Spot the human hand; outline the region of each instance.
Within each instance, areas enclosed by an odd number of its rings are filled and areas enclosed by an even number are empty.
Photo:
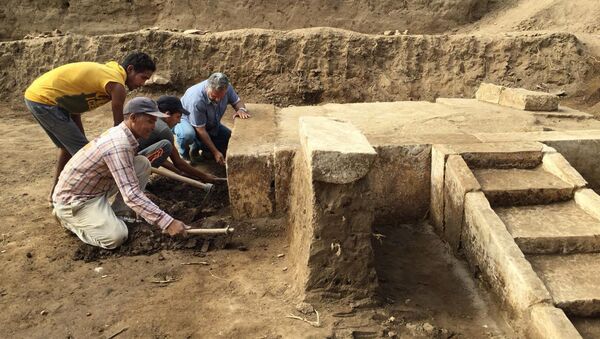
[[[239,117],[242,119],[246,119],[251,117],[251,115],[247,110],[243,109],[239,109],[234,115],[233,118]]]
[[[215,161],[219,164],[221,165],[225,165],[225,158],[223,154],[220,151],[216,151],[214,154]]]
[[[190,228],[192,228],[191,227],[183,223],[182,221],[174,219],[168,226],[164,231],[164,232],[169,234],[170,236],[183,235],[187,235],[186,230]]]

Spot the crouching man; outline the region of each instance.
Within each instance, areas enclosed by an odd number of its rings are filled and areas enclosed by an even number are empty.
[[[108,130],[78,151],[68,163],[60,175],[53,197],[54,208],[53,212],[63,226],[73,232],[85,243],[107,249],[115,249],[127,239],[128,229],[124,222],[116,216],[135,212],[149,223],[157,226],[170,235],[185,234],[188,226],[163,211],[144,195],[144,190],[150,174],[151,163],[145,156],[137,155],[138,138],[147,138],[154,129],[157,118],[168,116],[160,112],[155,102],[148,98],[138,97],[129,101],[124,109],[124,122]],[[115,202],[110,206],[109,198],[116,194]]]
[[[157,168],[162,166],[178,174],[186,176],[204,182],[213,183],[226,182],[226,178],[219,178],[214,175],[196,169],[181,158],[174,145],[174,135],[171,129],[179,123],[183,115],[189,115],[189,112],[184,109],[179,98],[172,96],[161,96],[157,101],[158,109],[168,117],[156,120],[156,126],[148,138],[139,139],[138,154],[146,156],[149,159],[151,166]],[[172,162],[166,161],[169,157]]]

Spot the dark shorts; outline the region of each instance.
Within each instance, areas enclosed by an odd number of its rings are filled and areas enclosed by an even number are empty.
[[[72,155],[88,143],[87,139],[72,119],[70,114],[63,109],[57,106],[53,106],[42,104],[25,99],[25,103],[27,107],[50,138],[57,147],[66,149]]]

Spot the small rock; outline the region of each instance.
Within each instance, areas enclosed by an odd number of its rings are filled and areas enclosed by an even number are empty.
[[[390,30],[387,30],[383,32],[383,35],[390,36],[394,34],[394,32]]]
[[[281,270],[286,271],[288,270],[288,267],[285,267]]]
[[[104,269],[102,268],[104,267],[98,267],[94,268],[94,271],[97,273],[102,273]]]
[[[158,258],[159,261],[161,261],[165,260],[165,258],[162,253],[159,253]]]
[[[33,256],[31,252],[27,252],[26,255],[27,258],[32,258]]]
[[[155,73],[146,81],[145,86],[154,85],[167,85],[171,83],[171,81],[167,76]]]
[[[285,256],[285,254],[281,253],[277,255],[277,258],[281,258]]]
[[[426,323],[423,324],[423,329],[425,333],[429,335],[433,334],[434,328],[435,330],[434,326],[426,322]]]
[[[302,302],[296,305],[296,310],[301,313],[306,315],[314,313],[314,308],[311,304],[304,302]]]
[[[92,313],[88,312],[87,311],[86,316],[88,316],[88,317],[92,315]]]
[[[48,314],[48,311],[46,310],[42,310],[40,313],[40,315],[44,316]]]
[[[244,245],[239,245],[238,248],[239,251],[246,251],[249,249]]]
[[[388,333],[388,337],[391,338],[395,338],[397,337],[397,333],[393,331],[389,331]]]
[[[201,30],[195,29],[190,29],[183,31],[183,34],[202,35],[206,33],[205,32]]]
[[[407,305],[411,302],[411,299],[406,299],[405,302],[406,306]]]

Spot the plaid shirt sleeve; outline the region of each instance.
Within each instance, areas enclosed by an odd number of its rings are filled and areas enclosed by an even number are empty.
[[[140,216],[153,225],[158,225],[161,229],[165,229],[174,219],[162,210],[143,194],[140,188],[138,179],[135,173],[132,151],[126,147],[113,143],[113,145],[104,152],[102,156],[110,171],[123,198],[125,203]]]

